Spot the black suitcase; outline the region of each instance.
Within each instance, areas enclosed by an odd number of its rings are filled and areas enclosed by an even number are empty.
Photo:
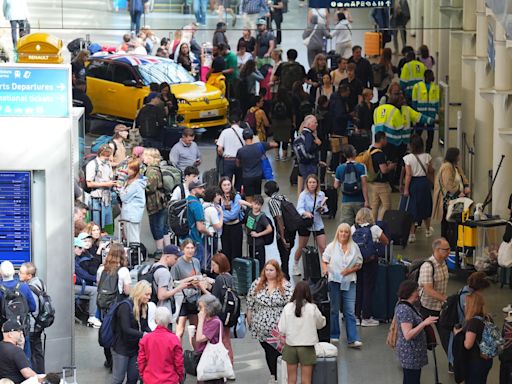
[[[141,265],[147,258],[147,250],[145,246],[141,243],[131,242],[129,245],[129,252],[128,263],[129,268],[133,268],[136,265]]]
[[[386,322],[389,321],[387,300],[388,296],[388,265],[385,260],[381,260],[378,265],[378,269],[373,296],[372,302],[372,306],[373,318],[380,321]]]
[[[298,179],[299,169],[298,165],[296,161],[294,161],[292,171],[289,178],[290,182],[290,185],[297,185],[298,183]]]
[[[413,219],[412,215],[405,211],[399,210],[387,210],[384,215],[383,220],[386,224],[389,230],[389,237],[396,245],[400,245],[404,248],[407,246],[409,237],[410,229],[413,223]],[[408,200],[406,204],[406,210],[408,205]]]
[[[311,384],[333,384],[338,383],[338,361],[336,357],[318,357],[313,371]]]
[[[322,314],[326,319],[326,324],[324,328],[317,330],[318,334],[319,342],[330,342],[330,301],[323,301],[321,302],[316,304]]]
[[[329,211],[325,214],[327,214],[329,218],[335,218],[337,213],[338,207],[338,190],[332,187],[326,187],[328,188],[323,188],[322,190],[325,194],[325,195],[328,199],[326,204]]]
[[[320,255],[316,246],[307,246],[302,250],[301,255],[303,263],[304,272],[304,276],[303,276],[305,280],[312,279],[319,279],[321,276]]]
[[[394,310],[398,300],[398,290],[401,284],[406,278],[408,270],[406,266],[402,264],[391,264],[387,266],[387,316],[389,320],[393,318]]]

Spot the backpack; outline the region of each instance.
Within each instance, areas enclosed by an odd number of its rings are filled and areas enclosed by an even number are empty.
[[[225,290],[222,302],[222,309],[218,315],[224,326],[228,327],[232,327],[236,325],[238,321],[240,315],[241,307],[240,299],[233,287],[227,285],[225,278],[223,276],[224,283],[222,288]]]
[[[371,66],[372,69],[373,79],[374,86],[379,87],[381,86],[383,81],[387,76],[384,65],[379,63],[376,63]]]
[[[305,147],[306,145],[306,141],[305,137],[304,132],[301,132],[294,140],[292,146],[292,148],[299,162],[306,162],[315,158],[315,154],[311,154],[307,152]]]
[[[159,300],[158,299],[158,288],[154,279],[154,274],[157,270],[162,268],[166,268],[165,266],[160,264],[158,265],[154,264],[156,265],[151,266],[147,272],[141,275],[139,281],[144,280],[150,283],[152,288],[151,299],[150,299],[153,303],[157,304]]]
[[[360,163],[365,165],[367,170],[367,182],[371,182],[375,180],[380,172],[380,168],[376,173],[373,164],[372,155],[379,152],[382,152],[382,150],[377,148],[373,149],[369,148],[369,149],[360,153],[355,159],[356,163]]]
[[[45,289],[39,290],[36,286],[29,285],[30,290],[37,296],[38,302],[38,315],[36,316],[32,315],[35,321],[35,332],[40,332],[46,328],[50,327],[54,323],[55,317],[55,309],[52,303],[51,297],[47,293]]]
[[[345,168],[343,176],[342,189],[342,193],[346,195],[356,195],[362,192],[361,181],[356,168],[355,164],[351,162],[347,162]]]
[[[299,229],[303,227],[304,222],[302,216],[298,212],[294,204],[284,199],[280,200],[281,206],[281,211],[286,232],[289,234],[295,234]],[[286,220],[283,219],[286,218]]]
[[[81,265],[84,261],[90,261],[93,259],[89,256],[82,256],[77,259],[75,256],[75,269],[76,281],[76,285],[94,285],[92,284],[96,281],[90,281],[87,279],[89,274]],[[89,283],[91,284],[86,284]]]
[[[464,312],[463,308],[461,307],[460,302],[461,291],[460,291],[452,295],[448,296],[447,300],[443,305],[440,312],[438,322],[439,326],[451,331],[458,322],[459,324],[459,308]]]
[[[175,188],[182,183],[182,173],[180,169],[170,164],[165,160],[160,162],[160,169],[162,177],[163,182],[163,186],[165,193],[168,197],[172,194]]]
[[[407,277],[410,280],[418,282],[420,274],[420,271],[423,264],[428,263],[432,266],[432,280],[434,280],[435,269],[434,265],[432,261],[427,259],[428,260],[415,261],[411,264]]]
[[[501,352],[504,345],[505,341],[499,329],[494,323],[491,318],[487,316],[483,318],[479,316],[474,317],[481,320],[484,324],[484,328],[482,333],[481,340],[479,343],[480,354],[485,358],[491,359],[497,356]]]
[[[255,133],[256,125],[256,119],[255,112],[251,112],[249,109],[247,112],[244,120]]]
[[[116,301],[119,294],[118,284],[119,280],[118,274],[117,272],[113,275],[103,270],[97,288],[97,305],[101,310],[106,310]]]
[[[18,281],[12,290],[0,284],[0,292],[2,293],[1,314],[1,322],[2,324],[8,321],[14,321],[20,323],[27,331],[30,324],[29,319],[29,309],[27,300],[21,291],[21,283]]]
[[[110,308],[107,313],[103,318],[98,334],[98,341],[100,346],[106,348],[112,348],[114,344],[115,340],[115,320],[118,308],[124,303],[128,303],[131,312],[133,309],[133,304],[128,300],[123,300],[123,301],[113,304]]]
[[[141,108],[136,118],[139,129],[140,135],[144,138],[152,137],[156,137],[160,134],[160,130],[164,128],[160,126],[155,108],[159,108],[148,104]]]
[[[282,120],[287,119],[288,115],[288,109],[286,105],[287,104],[282,101],[276,101],[273,105],[273,107],[271,113],[271,117],[274,119]]]
[[[294,62],[292,63],[285,63],[281,64],[281,75],[279,81],[279,88],[284,88],[291,92],[293,84],[297,81],[303,82],[305,77],[304,71],[302,67],[299,63]]]
[[[362,226],[356,225],[356,229],[352,236],[353,241],[358,245],[364,261],[366,261],[377,254],[377,250],[375,244],[373,240],[372,234],[370,226]]]
[[[108,135],[101,135],[91,143],[91,153],[97,153],[100,148],[104,145],[108,145],[108,144],[112,143],[114,147],[113,155],[116,155],[115,154],[117,150],[117,146],[115,142],[113,141],[113,137]]]
[[[87,186],[86,175],[86,168],[89,163],[93,161],[95,161],[95,168],[95,172],[93,180],[95,179],[99,170],[99,165],[97,161],[94,160],[96,160],[97,156],[94,152],[84,157],[82,166],[79,179],[79,183],[84,192],[91,193],[92,189],[91,188]]]
[[[173,233],[178,237],[182,237],[188,235],[190,229],[188,221],[188,203],[186,199],[183,199],[175,201],[171,201],[168,207],[168,224]]]
[[[275,228],[272,222],[272,220],[270,220],[266,214],[262,213],[256,218],[256,224],[259,220],[261,216],[262,218],[263,214],[267,219],[272,229],[272,231],[268,234],[264,236],[263,237],[264,243],[265,245],[269,245],[273,243],[274,239]]]

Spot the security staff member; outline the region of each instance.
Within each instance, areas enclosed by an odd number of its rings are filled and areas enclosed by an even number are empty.
[[[400,85],[408,104],[411,104],[412,98],[412,93],[414,85],[424,79],[424,75],[426,68],[424,64],[420,61],[416,60],[414,51],[409,51],[406,55],[407,63],[403,67],[400,76]]]
[[[440,91],[439,86],[434,83],[434,74],[432,70],[426,70],[424,76],[425,80],[415,84],[413,88],[412,97],[412,105],[413,109],[430,118],[436,119],[438,115],[440,106],[439,102],[440,98]],[[427,130],[426,152],[430,153],[432,147],[434,135],[434,125],[424,125],[418,124],[416,127],[416,133],[421,136],[423,131],[423,130]]]

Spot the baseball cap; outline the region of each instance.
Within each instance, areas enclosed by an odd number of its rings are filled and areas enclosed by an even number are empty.
[[[242,136],[244,140],[252,139],[254,135],[254,133],[252,129],[247,127],[246,129],[245,127],[242,133]]]
[[[170,254],[180,256],[184,255],[183,254],[178,246],[174,245],[166,245],[163,250],[163,254],[165,255]]]
[[[21,324],[17,321],[13,320],[8,320],[3,324],[2,329],[3,332],[22,331],[23,331],[23,328]]]
[[[84,240],[79,237],[81,236],[78,236],[74,238],[74,247],[78,247],[82,248],[86,247],[86,244]]]
[[[256,25],[266,25],[267,23],[265,19],[263,18],[259,18],[257,21]]]
[[[123,124],[117,124],[114,129],[114,132],[127,131],[130,129],[125,125]]]
[[[190,191],[196,188],[200,188],[205,187],[205,183],[202,182],[198,180],[193,180],[195,181],[190,182],[188,187]]]

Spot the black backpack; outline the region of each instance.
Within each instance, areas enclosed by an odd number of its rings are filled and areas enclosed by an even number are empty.
[[[294,234],[300,229],[304,226],[304,221],[302,217],[298,212],[295,206],[292,202],[290,202],[285,199],[280,200],[281,206],[281,211],[286,232],[290,234]]]
[[[463,308],[461,307],[460,302],[461,290],[455,294],[448,296],[447,301],[444,303],[440,312],[438,323],[439,326],[448,330],[452,331],[454,327],[459,321],[459,308],[464,312]]]
[[[264,212],[257,216],[256,223],[259,219],[261,217],[264,215],[267,219],[269,223],[272,228],[272,232],[264,236],[263,237],[264,243],[265,245],[269,245],[273,243],[274,239],[275,228],[273,223],[270,219]]]
[[[157,270],[162,268],[166,268],[167,267],[161,264],[156,264],[152,266],[151,266],[147,272],[141,275],[140,279],[138,280],[144,280],[150,283],[152,288],[151,299],[150,299],[153,303],[157,304],[159,300],[158,299],[158,288],[154,279],[154,274]]]
[[[27,300],[21,291],[21,283],[18,281],[12,290],[7,288],[3,285],[0,285],[0,292],[2,293],[1,314],[1,322],[2,324],[8,321],[12,321],[17,322],[23,326],[23,328],[28,330],[30,326],[29,313],[30,313]]]
[[[282,63],[280,66],[281,75],[279,81],[279,88],[283,88],[289,91],[291,91],[294,83],[297,81],[303,82],[305,77],[304,70],[302,66],[296,62],[291,63]]]
[[[163,127],[161,127],[157,117],[157,113],[156,109],[157,107],[147,104],[140,110],[136,119],[139,126],[140,135],[144,138],[149,138],[158,136]]]
[[[35,332],[40,332],[46,328],[50,327],[54,323],[55,317],[55,309],[52,303],[51,297],[48,294],[44,288],[40,290],[36,287],[32,285],[29,285],[30,290],[37,296],[38,302],[38,312],[37,316],[32,315],[35,321]]]
[[[432,280],[434,280],[435,268],[433,262],[430,260],[422,260],[420,261],[416,261],[411,264],[407,278],[410,280],[418,282],[421,268],[424,263],[429,263],[432,267]]]
[[[240,299],[237,293],[232,286],[228,286],[226,279],[223,276],[223,289],[225,290],[222,302],[221,301],[222,307],[221,311],[218,315],[222,322],[224,326],[231,327],[235,326],[237,323],[240,315],[241,307]]]
[[[179,237],[187,236],[190,230],[188,219],[188,203],[187,199],[183,199],[176,201],[171,201],[168,207],[168,224],[170,228],[175,235]]]
[[[112,274],[103,271],[100,278],[97,289],[97,307],[103,310],[108,310],[112,304],[116,302],[119,295],[119,291],[118,287],[119,279],[118,273]]]
[[[288,115],[288,109],[286,103],[282,101],[276,101],[273,105],[271,113],[271,117],[274,119],[281,120],[287,119]]]

